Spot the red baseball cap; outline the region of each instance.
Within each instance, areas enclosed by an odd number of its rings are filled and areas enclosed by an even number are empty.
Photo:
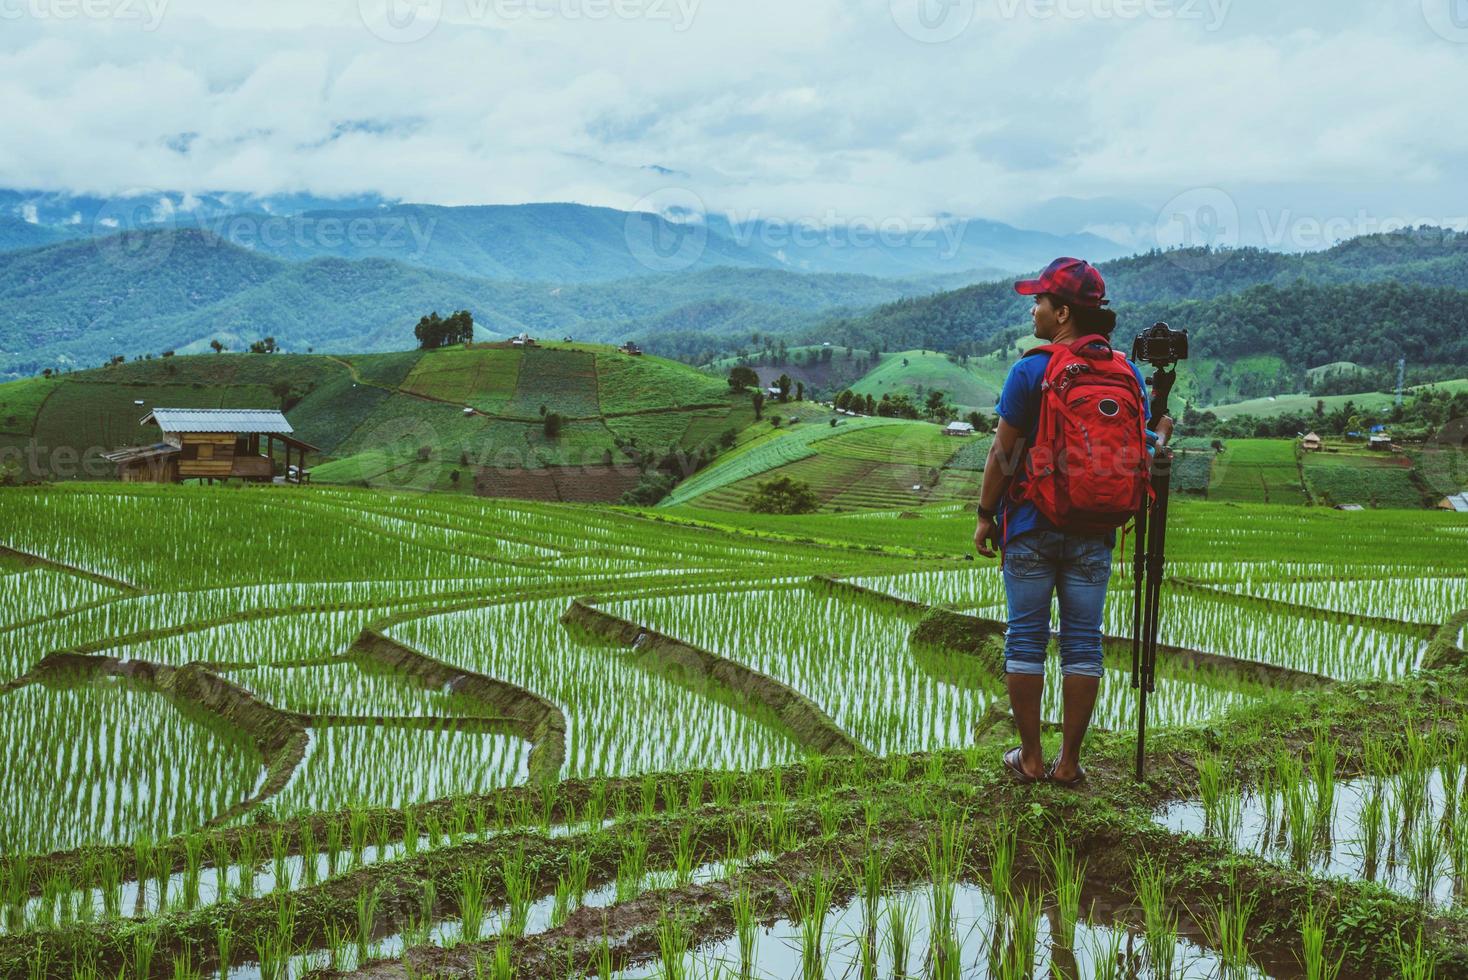
[[[1084,307],[1100,307],[1108,304],[1105,294],[1105,282],[1099,271],[1083,259],[1063,257],[1053,261],[1037,279],[1019,281],[1014,284],[1016,292],[1023,295],[1036,295],[1044,293],[1051,293]]]

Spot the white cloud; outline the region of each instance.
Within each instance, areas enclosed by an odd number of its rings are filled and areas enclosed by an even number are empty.
[[[947,44],[924,44],[899,31],[887,0],[445,0],[443,21],[417,44],[388,44],[362,26],[356,0],[333,2],[172,0],[155,32],[122,21],[7,20],[0,50],[0,185],[109,194],[127,188],[383,195],[446,204],[565,200],[622,207],[663,186],[687,186],[713,210],[754,209],[769,217],[864,220],[949,213],[1007,218],[1051,197],[1117,197],[1156,207],[1191,187],[1222,187],[1245,215],[1291,208],[1324,217],[1366,209],[1448,218],[1468,212],[1468,195],[1454,178],[1468,155],[1468,131],[1459,95],[1468,79],[1468,47],[1443,40],[1421,18],[1421,1],[1305,0],[1282,7],[1199,2],[1202,18],[1096,16],[1128,0],[1061,0],[1059,17],[1026,0],[980,2],[974,22]],[[1102,220],[1096,231],[1130,241],[1140,229]],[[1154,9],[1182,10],[1183,0],[1149,0]],[[595,16],[617,8],[640,17]],[[576,13],[530,17],[529,9]]]

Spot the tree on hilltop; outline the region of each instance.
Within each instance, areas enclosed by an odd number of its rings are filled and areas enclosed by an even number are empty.
[[[819,507],[819,501],[809,484],[789,477],[782,477],[759,483],[754,492],[746,495],[745,503],[752,513],[797,514],[813,512]]]
[[[461,310],[446,318],[441,317],[436,311],[421,318],[413,331],[421,349],[428,350],[472,341],[474,328],[472,314],[466,310]]]
[[[751,368],[742,364],[731,369],[728,378],[728,385],[735,393],[740,393],[759,384],[758,374]]]

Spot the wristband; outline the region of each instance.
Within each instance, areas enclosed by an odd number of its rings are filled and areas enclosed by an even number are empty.
[[[976,508],[976,513],[980,518],[991,521],[995,520],[997,516],[997,510],[991,511],[985,509],[980,503]]]

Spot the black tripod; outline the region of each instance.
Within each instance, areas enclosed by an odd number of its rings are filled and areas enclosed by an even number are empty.
[[[1152,499],[1144,498],[1135,518],[1134,589],[1134,611],[1132,637],[1132,687],[1138,691],[1136,774],[1138,781],[1144,780],[1147,697],[1154,691],[1160,595],[1165,558],[1164,552],[1172,457],[1171,448],[1159,444],[1152,457],[1150,472]],[[1152,388],[1150,407],[1151,418],[1155,420],[1166,414],[1168,398],[1174,382],[1176,361],[1187,357],[1187,331],[1171,331],[1165,323],[1159,323],[1135,339],[1133,361],[1149,363],[1157,370],[1148,381]]]

